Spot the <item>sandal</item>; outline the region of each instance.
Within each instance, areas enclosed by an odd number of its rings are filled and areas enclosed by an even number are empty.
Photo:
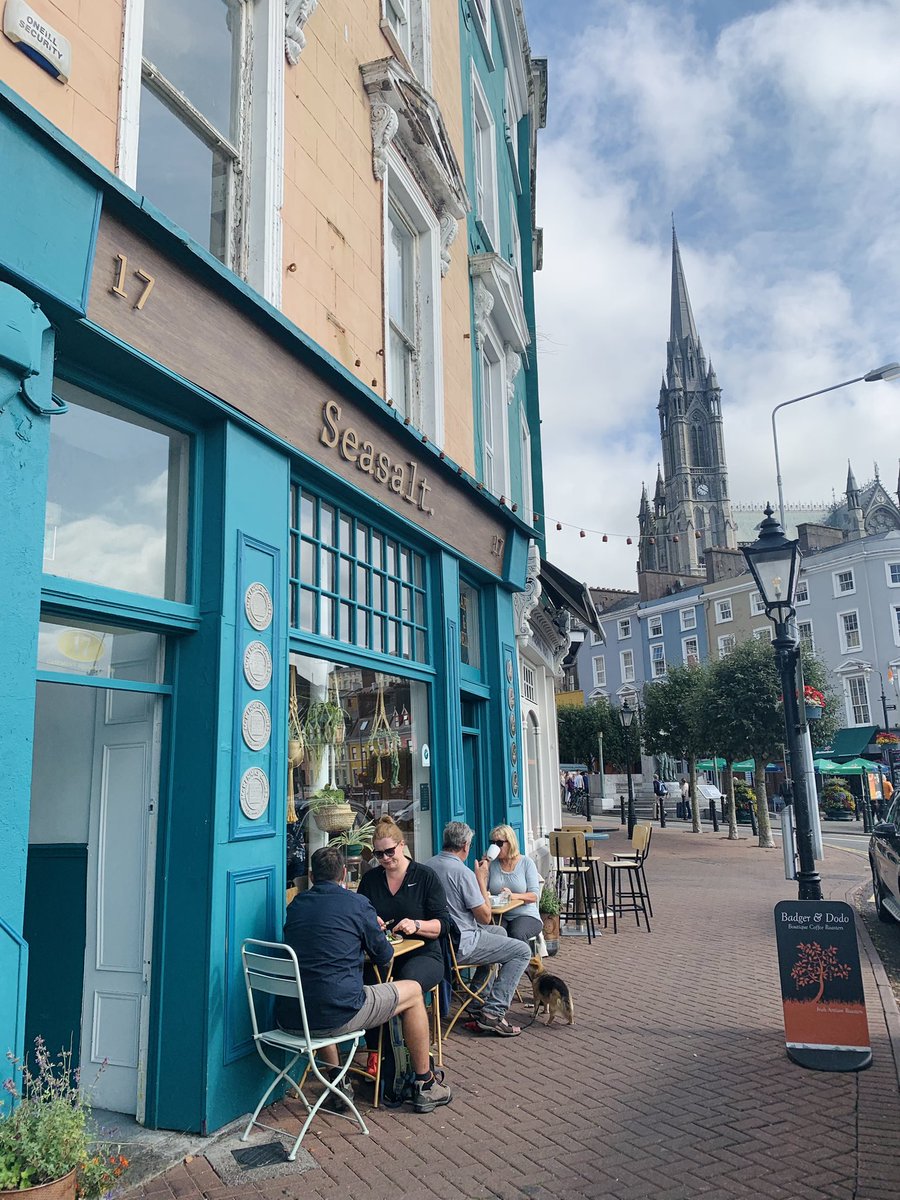
[[[482,1014],[477,1021],[477,1029],[483,1033],[489,1033],[501,1037],[512,1037],[519,1036],[522,1031],[520,1027],[511,1024],[506,1017],[493,1014]]]

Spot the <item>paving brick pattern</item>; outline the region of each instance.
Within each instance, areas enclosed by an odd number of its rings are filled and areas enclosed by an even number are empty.
[[[444,1058],[456,1095],[453,1104],[434,1113],[366,1111],[370,1137],[333,1117],[318,1118],[304,1142],[320,1169],[239,1189],[225,1187],[203,1158],[181,1165],[131,1193],[128,1200],[249,1200],[290,1197],[318,1200],[440,1197],[449,1200],[640,1200],[734,1200],[745,1197],[779,1200],[896,1200],[900,1193],[900,1104],[897,1069],[874,977],[862,952],[874,1062],[869,1071],[844,1075],[803,1071],[785,1056],[772,913],[776,901],[797,895],[783,877],[781,852],[760,850],[749,838],[734,844],[717,835],[656,830],[647,869],[656,914],[651,935],[627,921],[588,948],[584,939],[564,939],[551,968],[568,980],[576,999],[575,1027],[533,1025],[518,1039],[504,1041],[454,1032]],[[824,867],[827,895],[841,900],[866,878],[865,857],[830,849]],[[269,1110],[274,1120],[296,1129],[297,1106],[288,1101]],[[612,851],[625,841],[617,831],[606,846]]]

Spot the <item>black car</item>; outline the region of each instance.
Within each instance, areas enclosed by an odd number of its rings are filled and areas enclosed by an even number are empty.
[[[886,922],[900,921],[900,799],[894,799],[888,809],[884,820],[875,825],[869,844],[869,857],[872,874],[875,905],[879,919]]]

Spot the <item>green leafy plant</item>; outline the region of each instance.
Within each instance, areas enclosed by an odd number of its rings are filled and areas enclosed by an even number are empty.
[[[328,844],[330,848],[346,849],[352,847],[358,847],[372,851],[374,834],[376,826],[374,821],[366,821],[347,830],[339,832],[330,839]]]
[[[539,899],[539,912],[551,916],[559,915],[560,911],[560,906],[559,899],[554,889],[545,884],[542,888]]]
[[[306,802],[311,813],[320,812],[335,805],[346,803],[344,790],[336,787],[324,786],[308,797]]]
[[[89,1097],[79,1090],[76,1072],[73,1076],[70,1052],[62,1052],[55,1058],[50,1055],[42,1038],[35,1039],[34,1067],[20,1063],[10,1052],[6,1055],[14,1071],[21,1065],[21,1092],[11,1077],[2,1084],[6,1095],[0,1105],[0,1190],[19,1190],[58,1180],[76,1170],[78,1195],[88,1200],[101,1196],[129,1165],[118,1147],[96,1146],[89,1122],[91,1107]]]
[[[826,812],[833,811],[855,811],[855,801],[847,785],[847,781],[840,777],[834,777],[823,787],[821,797],[821,806]]]
[[[735,807],[738,812],[748,813],[752,811],[754,807],[756,798],[753,789],[745,783],[735,779],[734,786]]]

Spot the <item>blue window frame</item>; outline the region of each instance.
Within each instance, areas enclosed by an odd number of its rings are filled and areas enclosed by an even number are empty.
[[[408,545],[299,485],[291,486],[291,564],[290,587],[291,625],[293,630],[357,646],[392,657],[424,663],[428,661],[427,613],[424,558]]]

